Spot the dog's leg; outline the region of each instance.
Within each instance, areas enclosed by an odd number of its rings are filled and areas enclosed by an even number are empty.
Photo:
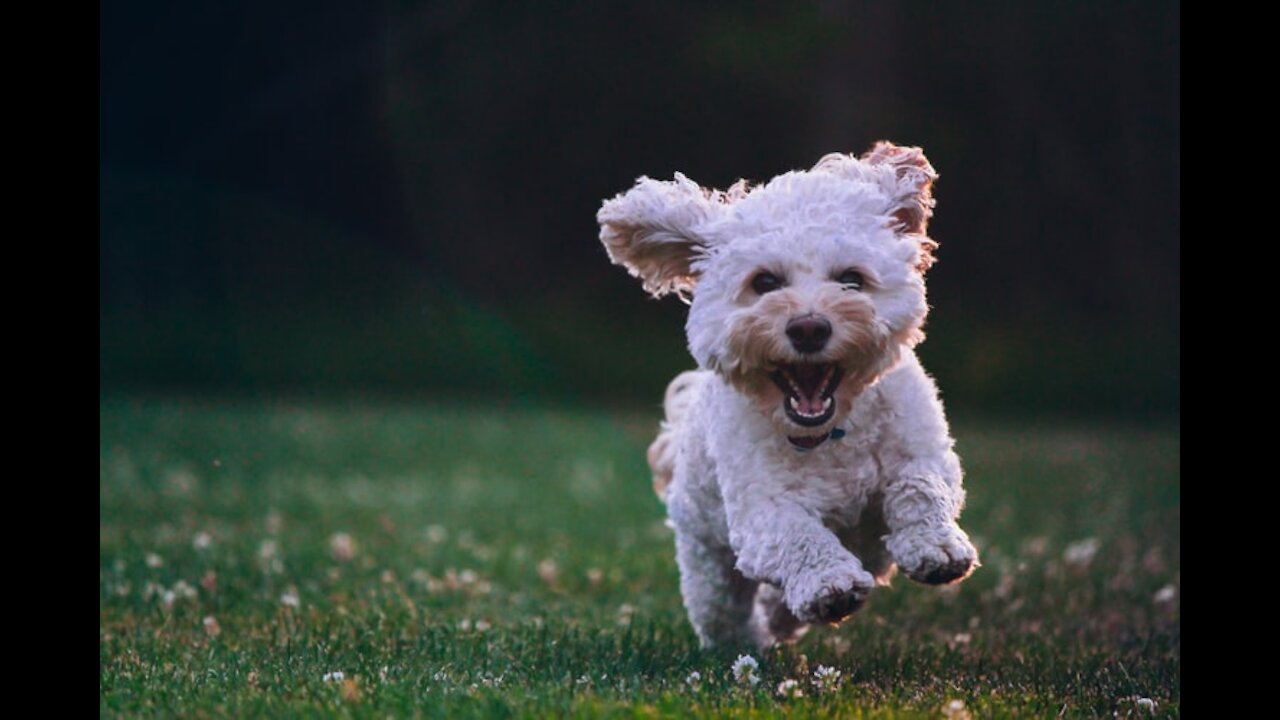
[[[677,532],[676,545],[682,595],[688,614],[703,647],[726,644],[731,645],[743,645],[755,642],[750,626],[752,604],[758,583],[745,577],[734,568],[733,555],[729,549],[703,541],[691,533]]]
[[[794,642],[804,635],[809,626],[798,619],[787,607],[782,589],[769,583],[760,583],[756,595],[752,619],[753,631],[758,646],[763,649],[778,643]]]
[[[740,496],[725,499],[729,516],[730,540],[738,556],[737,567],[747,577],[769,582],[782,588],[786,605],[801,623],[819,622],[836,623],[853,613],[865,600],[875,585],[875,578],[864,569],[860,561],[844,547],[838,538],[815,517],[798,506],[774,496],[764,496],[745,492]]]
[[[945,457],[935,460],[916,460],[905,464],[885,488],[884,515],[890,532],[886,539],[887,549],[900,568],[913,580],[930,584],[941,584],[959,581],[968,575],[977,564],[977,552],[967,535],[956,522],[963,500],[963,493],[960,489],[959,460],[949,452]]]

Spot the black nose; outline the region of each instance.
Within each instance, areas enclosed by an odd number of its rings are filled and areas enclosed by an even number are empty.
[[[807,315],[791,319],[787,324],[786,333],[790,339],[793,346],[798,352],[806,354],[819,352],[824,348],[832,332],[831,324],[821,317],[813,315]]]

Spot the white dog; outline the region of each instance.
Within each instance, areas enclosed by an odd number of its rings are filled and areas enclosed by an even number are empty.
[[[673,182],[640,178],[632,189],[604,203],[597,216],[609,258],[629,269],[656,298],[673,291],[690,302],[686,339],[700,369],[680,374],[667,389],[663,430],[648,452],[656,489],[665,500],[674,529],[684,603],[702,645],[753,642],[762,647],[796,638],[813,622],[838,623],[859,607],[877,583],[885,584],[897,566],[914,580],[932,584],[957,582],[977,565],[976,549],[956,522],[963,504],[962,472],[934,384],[913,353],[928,309],[923,276],[936,245],[926,234],[936,173],[920,149],[880,142],[864,156],[829,154],[808,171],[786,173],[755,189],[740,181],[726,191],[706,190],[677,172]]]

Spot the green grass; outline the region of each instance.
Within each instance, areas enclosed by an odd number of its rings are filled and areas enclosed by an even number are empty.
[[[964,703],[951,717],[1142,715],[1133,699],[1152,698],[1158,716],[1177,716],[1180,702],[1180,553],[1179,438],[1176,423],[1157,429],[1114,426],[1031,427],[958,422],[954,426],[967,471],[969,503],[962,521],[983,553],[984,566],[959,588],[927,588],[900,578],[840,629],[812,631],[799,645],[759,655],[761,683],[737,687],[728,672],[736,652],[700,652],[681,608],[670,532],[651,490],[643,455],[658,416],[558,409],[472,407],[371,401],[206,401],[111,397],[100,402],[100,713],[105,716],[622,717],[686,716],[943,717],[949,702]],[[821,664],[841,671],[840,687],[818,691],[811,678]],[[785,678],[799,681],[805,696],[781,699],[774,691]],[[1081,552],[1085,539],[1097,540],[1091,561],[1067,561]],[[1158,602],[1155,595],[1171,585],[1174,599]]]

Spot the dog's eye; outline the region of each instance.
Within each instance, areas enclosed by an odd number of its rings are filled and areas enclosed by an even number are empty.
[[[782,287],[783,281],[777,276],[768,272],[762,272],[753,277],[751,283],[751,287],[757,294],[762,295]]]
[[[864,279],[862,274],[855,270],[850,269],[844,271],[835,278],[837,282],[845,286],[849,289],[858,290],[862,290],[864,283]]]

